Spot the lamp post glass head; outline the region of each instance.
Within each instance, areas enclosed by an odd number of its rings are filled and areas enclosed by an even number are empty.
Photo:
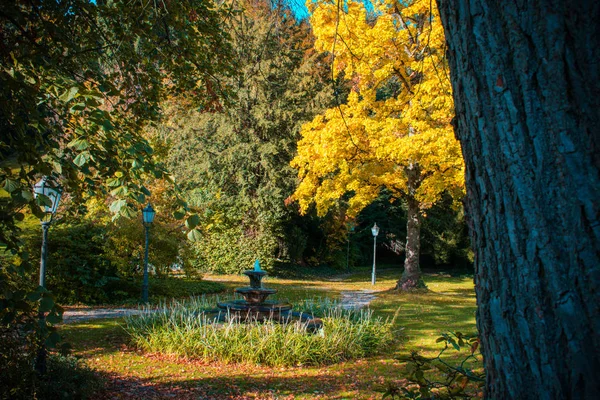
[[[41,180],[36,183],[33,188],[35,198],[40,199],[39,203],[44,206],[44,213],[48,214],[51,216],[55,214],[61,198],[62,192],[62,187],[50,178],[44,176]]]
[[[154,209],[152,207],[150,203],[148,203],[146,207],[142,209],[143,216],[143,220],[144,224],[152,224],[156,213]]]
[[[371,227],[372,235],[375,237],[377,237],[379,232],[379,228],[376,224],[376,222],[372,228]]]

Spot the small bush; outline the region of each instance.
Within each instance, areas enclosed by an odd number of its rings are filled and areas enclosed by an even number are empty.
[[[149,278],[149,294],[151,302],[156,302],[167,299],[175,299],[216,293],[224,291],[225,287],[222,283],[182,278],[163,278],[165,279]],[[112,303],[125,302],[136,302],[140,300],[142,287],[142,280],[128,280],[116,279],[107,283],[105,290],[112,295],[110,296]]]
[[[273,321],[246,323],[231,321],[224,323],[215,323],[203,312],[207,307],[214,306],[214,302],[194,300],[177,304],[127,318],[125,328],[135,345],[148,352],[156,352],[210,361],[256,364],[271,366],[325,365],[372,355],[386,348],[393,339],[392,322],[374,318],[371,311],[344,310],[335,304],[328,306],[315,306],[322,312],[323,328],[316,333],[308,333],[304,323],[292,322],[281,324]]]
[[[168,279],[158,279],[150,280],[149,287],[151,297],[160,298],[181,298],[206,294],[218,293],[224,290],[225,286],[221,283],[215,282],[177,278],[172,278]]]

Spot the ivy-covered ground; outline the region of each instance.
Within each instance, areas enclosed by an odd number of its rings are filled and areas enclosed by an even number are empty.
[[[471,277],[454,277],[443,274],[426,274],[425,279],[430,291],[411,294],[399,294],[389,291],[398,275],[398,270],[387,270],[379,272],[376,287],[370,286],[369,271],[364,271],[337,277],[288,280],[266,277],[265,286],[279,289],[278,296],[294,302],[302,298],[317,296],[339,298],[343,292],[374,288],[376,297],[370,305],[377,315],[391,318],[400,307],[399,314],[396,322],[400,333],[397,344],[383,351],[379,356],[322,367],[271,368],[253,365],[229,365],[218,363],[204,363],[193,360],[176,359],[157,354],[144,354],[129,345],[127,336],[121,327],[122,319],[95,320],[77,324],[64,325],[61,329],[74,348],[74,354],[85,359],[87,363],[106,379],[105,391],[97,394],[99,398],[142,399],[174,398],[179,399],[357,399],[381,398],[389,383],[403,384],[401,373],[405,365],[396,359],[418,349],[424,356],[436,356],[440,347],[436,340],[441,332],[460,331],[467,334],[475,332],[475,296]],[[222,282],[231,290],[247,283],[246,276],[209,276],[205,279]],[[449,355],[449,361],[463,359],[468,353],[463,349],[463,354],[453,351]]]

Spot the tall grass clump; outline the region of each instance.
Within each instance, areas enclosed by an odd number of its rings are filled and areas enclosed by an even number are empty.
[[[188,301],[175,303],[126,318],[124,327],[137,347],[148,352],[155,352],[208,361],[254,364],[278,367],[286,366],[323,365],[364,357],[378,353],[393,341],[393,322],[374,317],[371,310],[344,310],[336,302],[312,301],[313,310],[303,310],[321,317],[324,326],[316,332],[310,332],[306,324],[296,321],[281,323],[273,321],[241,323],[231,317],[225,322],[217,322],[206,312],[208,303],[205,299],[192,299]]]

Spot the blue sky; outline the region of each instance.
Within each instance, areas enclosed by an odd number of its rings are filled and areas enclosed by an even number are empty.
[[[300,20],[308,17],[309,15],[308,10],[305,4],[305,0],[284,0],[285,4],[288,4],[295,15]],[[367,11],[373,11],[373,6],[370,0],[362,0],[366,6]]]

